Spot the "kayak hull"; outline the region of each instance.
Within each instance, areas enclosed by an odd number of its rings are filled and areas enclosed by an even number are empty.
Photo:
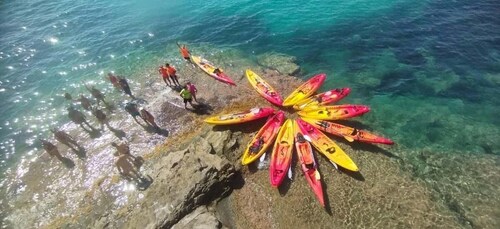
[[[289,95],[283,102],[283,106],[292,106],[301,100],[305,99],[306,98],[313,94],[322,85],[326,78],[326,74],[321,73],[315,76],[314,76],[308,80]]]
[[[370,107],[363,105],[352,105],[348,104],[346,105],[324,106],[317,106],[313,108],[304,110],[298,112],[298,115],[305,117],[316,119],[325,120],[335,120],[346,119],[355,117],[360,116],[370,111]]]
[[[334,142],[324,134],[317,129],[313,126],[306,122],[301,119],[297,119],[297,123],[302,133],[309,138],[313,146],[321,153],[325,156],[332,162],[348,170],[353,171],[359,171],[359,168],[357,166],[347,154]]]
[[[204,120],[206,123],[218,125],[227,125],[247,122],[266,117],[274,113],[274,109],[269,107],[266,107],[262,108],[253,108],[247,111],[231,114],[220,115],[214,116],[209,117]]]
[[[300,129],[294,120],[294,129],[295,145],[297,156],[300,166],[309,185],[313,191],[321,206],[325,207],[324,201],[324,197],[320,174],[317,168],[317,164],[314,156],[312,148],[309,142],[306,141]]]
[[[267,100],[273,104],[278,106],[282,106],[283,100],[277,91],[270,85],[265,81],[258,75],[249,69],[245,70],[245,74],[248,80],[254,89],[262,96]]]
[[[304,110],[308,108],[309,106],[320,105],[324,105],[337,102],[344,98],[345,97],[350,93],[351,89],[349,88],[342,88],[338,89],[335,89],[324,92],[308,98],[306,98],[296,103],[293,107],[294,109],[299,110]]]
[[[208,61],[198,56],[191,56],[191,60],[206,73],[210,76],[217,80],[230,85],[235,86],[237,86],[236,85],[233,80],[226,75],[222,70],[220,67],[219,70],[221,70],[221,73],[217,74],[214,73],[214,70],[217,68],[214,66]]]
[[[278,132],[284,120],[284,112],[280,111],[270,118],[268,120],[249,143],[243,155],[242,160],[242,165],[247,165],[251,163],[261,156],[268,148],[275,139]]]
[[[361,130],[339,124],[331,122],[302,117],[302,119],[310,124],[320,130],[337,136],[342,137],[350,141],[354,140],[366,143],[373,143],[391,145],[395,143],[392,140],[376,135],[365,130]]]
[[[288,171],[289,171],[292,160],[292,155],[294,139],[294,126],[292,120],[287,119],[283,125],[278,133],[273,149],[271,156],[270,167],[270,182],[273,187],[278,187],[283,181]]]

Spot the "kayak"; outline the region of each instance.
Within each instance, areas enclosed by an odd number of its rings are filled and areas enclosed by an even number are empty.
[[[370,111],[370,107],[363,105],[352,105],[348,104],[346,105],[324,106],[317,106],[306,109],[298,112],[298,115],[305,117],[323,120],[333,120],[346,119],[362,115]]]
[[[273,149],[271,156],[270,167],[270,179],[272,187],[278,187],[282,182],[285,176],[289,170],[292,160],[292,156],[294,136],[294,123],[291,119],[287,119],[281,128],[277,136]]]
[[[220,73],[216,74],[214,72],[215,69],[217,69],[214,65],[207,60],[202,58],[198,56],[191,56],[191,60],[197,65],[205,72],[212,77],[220,81],[231,85],[236,86],[236,85],[233,80],[226,75],[221,68],[217,68],[220,70]]]
[[[356,165],[348,155],[334,142],[324,134],[320,131],[308,123],[300,119],[297,119],[297,123],[301,131],[306,139],[310,141],[315,148],[321,153],[327,157],[331,162],[348,170],[355,171],[360,171]]]
[[[322,73],[315,76],[311,78],[303,84],[300,86],[287,97],[283,102],[283,106],[291,106],[313,94],[322,84],[326,78],[326,74]]]
[[[281,106],[283,101],[281,97],[278,92],[259,76],[249,69],[248,68],[245,72],[248,80],[252,86],[256,89],[258,93],[270,102],[278,106]]]
[[[263,108],[253,108],[247,111],[231,114],[220,115],[209,117],[204,120],[206,123],[220,125],[224,125],[241,123],[251,121],[262,118],[266,117],[274,113],[274,109],[269,107],[265,107]]]
[[[275,139],[278,132],[284,120],[284,112],[280,111],[277,114],[270,118],[268,120],[264,125],[258,132],[251,141],[248,145],[243,155],[242,160],[242,165],[247,165],[251,163],[261,156],[267,149]]]
[[[318,129],[331,134],[341,137],[345,138],[348,142],[353,142],[354,140],[367,143],[374,143],[391,145],[395,143],[392,140],[376,135],[365,130],[361,130],[354,128],[342,125],[335,123],[325,121],[302,117],[302,119]]]
[[[351,89],[349,88],[342,88],[338,89],[335,89],[322,93],[316,95],[308,98],[306,98],[296,103],[293,107],[294,109],[299,110],[307,109],[308,106],[319,105],[324,105],[337,102],[344,98],[345,97],[350,93]]]
[[[310,143],[306,141],[300,129],[295,121],[294,123],[295,146],[299,162],[302,170],[305,176],[307,181],[315,194],[318,200],[323,208],[325,206],[320,174],[317,168],[317,164],[314,158],[314,155]]]

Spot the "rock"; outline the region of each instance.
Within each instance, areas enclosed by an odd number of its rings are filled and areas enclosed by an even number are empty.
[[[300,71],[300,67],[294,62],[296,61],[295,57],[277,53],[273,52],[269,53],[263,54],[257,57],[257,62],[261,65],[266,68],[274,69],[283,74],[292,75],[296,74]]]
[[[110,219],[109,227],[114,228],[118,227],[133,228],[170,228],[185,216],[195,209],[199,206],[207,204],[228,194],[231,190],[230,184],[235,173],[235,169],[229,161],[211,153],[214,150],[205,138],[197,137],[188,148],[189,149],[169,153],[165,152],[166,156],[155,162],[150,167],[152,171],[146,171],[145,174],[152,174],[153,183],[147,190],[143,192],[145,198],[131,209],[129,208],[123,219],[116,221]],[[208,223],[205,225],[216,225],[215,221],[208,216],[204,216],[199,222]]]
[[[218,229],[222,227],[221,223],[219,221],[216,217],[214,213],[209,211],[206,206],[201,206],[191,213],[187,215],[181,220],[172,227],[172,229],[181,229],[185,228],[200,229]]]

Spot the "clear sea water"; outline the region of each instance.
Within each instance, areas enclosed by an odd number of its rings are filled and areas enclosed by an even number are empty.
[[[302,68],[300,76],[305,78],[319,72],[326,72],[329,77],[323,88],[350,87],[354,90],[342,103],[360,103],[369,105],[373,110],[360,120],[364,127],[391,138],[400,146],[411,149],[428,149],[445,153],[500,154],[500,19],[499,14],[500,4],[497,0],[459,1],[425,0],[370,1],[366,0],[342,1],[296,1],[292,0],[266,1],[235,0],[175,1],[56,0],[52,1],[34,0],[30,1],[15,0],[0,2],[0,122],[0,171],[4,172],[22,159],[28,159],[37,153],[35,139],[41,136],[49,136],[48,128],[68,122],[65,113],[65,102],[61,95],[65,90],[74,94],[82,90],[82,81],[101,82],[105,72],[115,71],[134,79],[133,73],[148,71],[157,66],[150,61],[165,55],[167,46],[179,41],[194,44],[236,49],[245,54],[238,58],[251,58],[267,52],[277,52],[296,57],[298,63]]]

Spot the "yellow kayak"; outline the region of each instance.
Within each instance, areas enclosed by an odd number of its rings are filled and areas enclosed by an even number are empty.
[[[270,182],[273,187],[277,187],[281,184],[290,168],[292,160],[292,153],[294,146],[294,123],[291,119],[287,119],[281,128],[278,134],[276,139],[271,156],[269,172],[270,172]]]
[[[324,134],[313,126],[306,122],[301,119],[297,119],[297,123],[304,137],[308,137],[313,145],[318,151],[324,155],[332,162],[339,166],[351,171],[359,171],[358,167],[346,153],[334,142]]]
[[[273,88],[265,81],[258,75],[249,69],[248,68],[245,72],[248,80],[252,86],[256,89],[258,93],[270,102],[278,106],[281,106],[283,101],[281,97],[277,91]]]
[[[251,121],[262,118],[266,117],[274,113],[274,109],[269,107],[265,107],[263,108],[253,108],[249,110],[237,113],[232,114],[228,114],[213,116],[209,117],[204,120],[206,123],[218,125],[225,125],[241,123]]]
[[[226,75],[221,68],[214,67],[212,63],[211,63],[207,60],[198,56],[191,56],[191,60],[206,73],[217,80],[234,86],[236,85],[233,80]],[[219,72],[214,71],[218,68]]]
[[[345,119],[354,117],[362,115],[370,111],[370,107],[363,105],[353,105],[345,104],[347,105],[323,106],[311,105],[305,110],[299,111],[297,114],[301,116],[315,119],[326,120],[334,120]]]
[[[326,74],[318,74],[310,79],[300,86],[287,97],[283,102],[283,106],[292,106],[298,102],[308,97],[314,93],[322,84],[326,78]]]

